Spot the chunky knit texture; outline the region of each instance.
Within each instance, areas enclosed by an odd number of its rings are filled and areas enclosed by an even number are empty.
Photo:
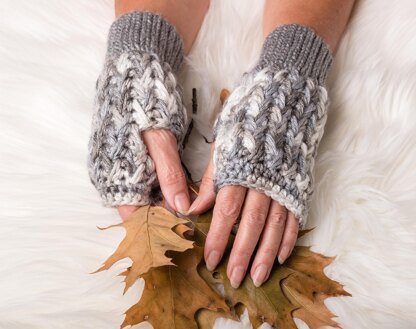
[[[327,117],[328,98],[325,81],[332,62],[332,55],[329,47],[319,35],[309,27],[298,24],[288,24],[276,28],[265,39],[259,60],[251,70],[244,73],[240,83],[227,99],[220,114],[214,124],[215,147],[214,152],[214,183],[216,191],[227,185],[240,185],[261,191],[284,206],[298,218],[302,229],[306,222],[314,184],[314,161],[323,132]]]
[[[91,181],[101,195],[104,206],[133,205],[141,205],[148,204],[151,190],[157,183],[154,163],[149,156],[141,135],[142,131],[152,128],[165,128],[173,132],[177,139],[178,151],[182,154],[182,143],[186,130],[187,115],[182,96],[183,92],[181,86],[177,82],[175,74],[179,69],[183,59],[183,41],[174,27],[158,13],[136,11],[123,15],[113,22],[109,31],[106,57],[103,69],[97,81],[96,90],[95,105],[89,142],[88,169]]]

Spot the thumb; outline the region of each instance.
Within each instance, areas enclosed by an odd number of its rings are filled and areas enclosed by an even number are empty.
[[[186,215],[192,214],[196,215],[201,213],[213,207],[216,198],[216,194],[214,189],[213,174],[213,160],[214,142],[211,146],[210,159],[206,170],[202,178],[197,198],[194,200],[189,210]]]
[[[143,139],[150,156],[155,163],[156,173],[162,192],[167,202],[174,207],[174,210],[181,213],[185,213],[188,209],[190,205],[190,197],[185,173],[182,167],[181,160],[177,148],[177,143],[176,138],[170,130],[164,129],[151,129],[143,131]]]
[[[123,221],[125,221],[133,212],[139,208],[139,207],[131,205],[123,205],[118,207],[117,208],[118,212]]]

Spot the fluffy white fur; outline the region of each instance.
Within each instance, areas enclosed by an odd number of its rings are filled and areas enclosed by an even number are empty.
[[[106,226],[120,221],[115,209],[102,207],[97,193],[89,181],[86,168],[87,139],[89,134],[95,81],[103,63],[106,35],[113,18],[113,1],[3,0],[0,6],[0,177],[0,329],[117,328],[124,317],[123,312],[139,299],[143,285],[142,279],[123,297],[122,277],[115,276],[130,264],[129,260],[120,261],[109,271],[90,275],[115,248],[124,235],[123,229],[98,230],[95,225]],[[317,228],[298,243],[312,245],[315,251],[338,257],[325,271],[331,278],[343,282],[353,297],[329,299],[327,303],[345,329],[377,328],[381,329],[416,328],[416,275],[414,270],[416,251],[416,40],[416,1],[360,0],[337,53],[329,81],[329,91],[332,102],[316,165],[316,189],[308,226]],[[199,112],[195,119],[198,131],[210,139],[214,113],[220,109],[218,97],[221,88],[233,89],[244,70],[254,63],[262,44],[261,17],[263,3],[246,0],[213,1],[182,76],[186,90],[186,102],[191,109],[191,87],[198,87]],[[184,158],[196,178],[200,177],[208,160],[209,147],[195,130]],[[244,316],[242,325],[231,321],[219,320],[214,328],[251,328]],[[299,328],[307,328],[298,320]]]

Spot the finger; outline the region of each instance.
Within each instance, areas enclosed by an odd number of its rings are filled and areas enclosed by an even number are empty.
[[[256,246],[264,226],[269,209],[271,200],[268,196],[263,193],[259,192],[254,189],[249,189],[246,196],[244,203],[241,219],[237,233],[230,256],[227,268],[227,275],[230,279],[231,286],[237,289],[245,275],[250,259]]]
[[[285,260],[289,257],[294,247],[296,242],[299,229],[299,220],[295,217],[293,213],[289,211],[285,227],[281,244],[279,249],[278,256],[278,260],[280,264],[283,264]]]
[[[211,144],[210,159],[206,170],[202,178],[201,183],[199,187],[199,192],[197,197],[190,206],[189,211],[185,214],[199,214],[213,207],[216,199],[216,194],[214,189],[213,174],[213,163],[212,159],[214,147],[214,144]]]
[[[121,205],[123,206],[118,206],[117,209],[119,213],[119,214],[123,221],[125,221],[130,215],[132,213],[139,208],[139,207],[131,205]]]
[[[213,216],[205,243],[204,252],[204,256],[207,268],[211,271],[216,267],[221,259],[228,241],[231,230],[239,215],[242,207],[247,189],[242,186],[231,186],[224,186],[219,190],[213,212]]]
[[[287,218],[287,209],[276,201],[272,201],[270,206],[269,211],[256,254],[251,267],[251,275],[254,285],[258,287],[268,279],[276,258],[283,235]]]
[[[167,201],[174,207],[177,212],[183,213],[187,211],[190,205],[190,196],[186,180],[186,176],[182,166],[177,147],[177,142],[173,133],[166,129],[150,129],[143,132],[143,138],[150,156],[155,163],[156,173],[162,192]]]

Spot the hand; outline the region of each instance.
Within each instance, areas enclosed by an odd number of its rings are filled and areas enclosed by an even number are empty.
[[[149,129],[142,132],[142,137],[150,156],[155,164],[156,173],[162,192],[169,207],[178,212],[183,213],[187,211],[190,205],[190,197],[185,174],[182,167],[180,158],[177,149],[177,143],[176,138],[170,130],[164,129]],[[122,219],[124,220],[139,207],[128,205],[118,206],[118,211]]]
[[[250,274],[255,285],[259,286],[267,280],[276,257],[281,264],[289,257],[296,243],[299,227],[299,221],[293,214],[284,207],[264,194],[253,189],[249,189],[242,186],[231,185],[222,187],[216,196],[214,191],[213,178],[213,164],[212,159],[214,144],[211,148],[211,159],[201,182],[199,193],[190,208],[188,214],[198,214],[209,209],[215,204],[210,228],[205,242],[204,255],[207,268],[212,271],[221,260],[232,228],[241,213],[241,219],[227,267],[227,274],[231,284],[235,289],[239,286],[245,275],[251,257],[258,242],[259,243],[254,260],[252,264]]]

